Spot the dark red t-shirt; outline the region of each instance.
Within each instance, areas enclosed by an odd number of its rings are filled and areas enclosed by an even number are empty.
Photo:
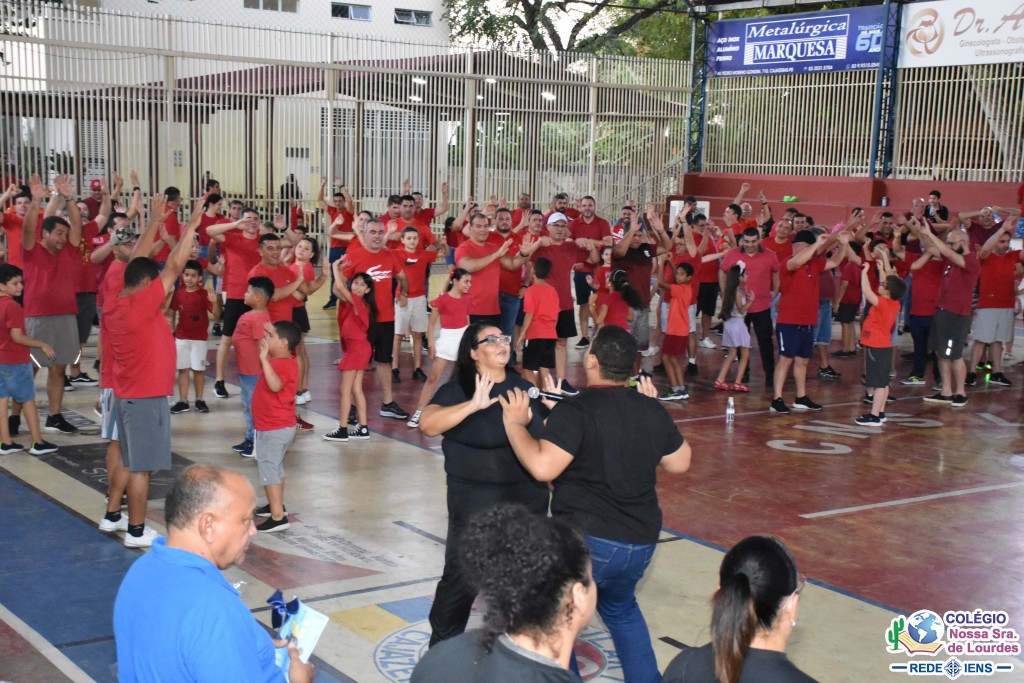
[[[30,351],[29,347],[15,342],[11,336],[11,329],[20,329],[24,334],[25,328],[25,317],[21,307],[11,296],[0,296],[0,364],[6,365],[21,364],[30,362]]]
[[[845,261],[840,268],[841,276],[841,281],[847,282],[847,287],[840,301],[841,304],[847,304],[860,305],[863,294],[861,284],[862,271],[860,267],[852,261]],[[915,286],[916,284],[916,274],[915,276]]]
[[[936,302],[936,307],[958,315],[969,316],[971,312],[973,292],[978,282],[981,266],[976,254],[972,252],[963,255],[966,267],[960,268],[947,259]]]
[[[191,340],[208,340],[208,314],[212,309],[212,303],[209,298],[207,290],[201,287],[193,291],[189,291],[182,285],[173,294],[169,308],[177,313],[177,322],[174,335],[176,339]]]
[[[612,234],[611,225],[604,219],[595,215],[591,221],[587,223],[582,216],[572,220],[568,225],[568,228],[572,239],[584,238],[599,241],[603,241],[605,237],[610,237]],[[578,270],[582,272],[592,273],[597,265],[593,264],[584,263]]]
[[[156,279],[143,289],[128,296],[121,294],[111,295],[106,302],[102,317],[106,324],[101,336],[109,337],[109,353],[100,367],[110,366],[114,396],[123,399],[165,397],[173,394],[176,371],[176,347],[162,310],[166,298],[162,280]]]
[[[781,295],[778,306],[778,323],[816,326],[818,321],[819,297],[819,279],[827,261],[825,257],[813,257],[809,262],[791,272],[787,266],[780,268],[780,289]],[[806,248],[815,248],[810,245]]]
[[[1015,302],[1014,272],[1016,264],[1020,263],[1021,252],[1012,250],[1001,256],[993,252],[981,262],[980,272],[979,295],[977,308],[988,308],[1013,309]]]
[[[642,243],[638,248],[629,248],[624,256],[620,258],[612,257],[612,270],[621,269],[626,272],[629,283],[638,293],[644,306],[649,306],[651,297],[651,289],[650,282],[652,274],[652,265],[656,256],[656,248],[650,244]]]
[[[96,293],[98,288],[98,266],[92,263],[90,257],[95,241],[99,235],[99,227],[95,221],[89,221],[82,225],[82,233],[78,249],[80,259],[77,263],[78,269],[76,288],[77,293]]]
[[[944,260],[928,260],[924,266],[914,272],[911,290],[911,302],[910,315],[915,316],[927,317],[935,314],[937,298],[945,267]]]
[[[69,242],[56,254],[49,252],[38,239],[30,251],[21,246],[21,258],[24,264],[24,308],[26,317],[77,314],[76,280],[80,258],[79,250]]]
[[[572,276],[573,266],[586,262],[589,256],[589,250],[583,249],[568,239],[559,244],[552,244],[538,249],[532,256],[534,263],[540,257],[548,258],[552,264],[551,270],[546,280],[555,289],[558,294],[560,310],[573,310],[572,288],[573,274]]]

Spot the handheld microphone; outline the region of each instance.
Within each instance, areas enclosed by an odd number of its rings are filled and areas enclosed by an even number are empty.
[[[527,391],[528,397],[532,399],[546,399],[554,401],[560,401],[567,397],[560,394],[551,393],[542,391],[536,387],[530,387]]]

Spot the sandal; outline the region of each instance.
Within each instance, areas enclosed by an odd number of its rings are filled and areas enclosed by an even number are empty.
[[[716,380],[714,383],[714,388],[718,390],[727,391],[731,390],[733,388],[729,384],[720,380]]]
[[[737,381],[732,387],[733,391],[748,393],[750,389],[745,385]]]

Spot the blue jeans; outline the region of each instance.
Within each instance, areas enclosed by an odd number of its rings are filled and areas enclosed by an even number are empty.
[[[241,390],[241,396],[244,416],[246,421],[246,430],[245,439],[251,442],[254,440],[254,430],[251,406],[253,393],[258,380],[258,375],[247,375],[239,374],[238,377]]]
[[[328,302],[329,304],[333,304],[337,302],[337,298],[333,291],[334,277],[333,266],[334,262],[346,255],[347,247],[330,247],[328,256],[331,267],[330,277],[331,281],[331,285]]]
[[[514,333],[514,329],[519,311],[522,305],[522,301],[519,297],[503,292],[499,292],[500,320],[499,326],[503,334],[512,336]]]
[[[583,536],[592,554],[593,575],[598,589],[597,610],[612,636],[622,667],[626,683],[658,683],[661,679],[652,645],[648,628],[635,597],[636,585],[642,577],[653,556],[656,544],[634,544],[618,542],[589,536]]]

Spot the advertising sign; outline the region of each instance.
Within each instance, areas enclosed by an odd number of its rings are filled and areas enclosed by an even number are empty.
[[[973,65],[1024,61],[1024,0],[944,0],[906,5],[903,10],[899,65],[905,68],[960,65]]]
[[[782,15],[771,17],[716,22],[711,25],[708,44],[710,72],[712,76],[751,76],[836,71],[877,68],[880,61],[885,15],[883,6],[867,7],[823,12]]]

